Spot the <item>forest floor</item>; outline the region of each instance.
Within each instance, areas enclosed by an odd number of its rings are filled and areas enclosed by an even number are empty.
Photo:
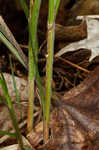
[[[80,47],[79,49],[75,48],[75,51],[70,51],[61,55],[57,58],[56,55],[61,49],[67,46],[72,43],[78,42],[87,38],[88,34],[86,21],[77,21],[76,18],[77,15],[99,15],[99,9],[96,5],[99,1],[97,0],[90,2],[89,8],[85,12],[87,3],[90,1],[86,0],[85,3],[82,0],[80,5],[76,2],[66,2],[62,0],[57,18],[56,19],[55,43],[54,48],[53,76],[52,85],[53,92],[51,108],[51,117],[50,121],[51,137],[49,141],[45,146],[43,143],[43,136],[42,113],[41,106],[38,94],[38,88],[36,87],[35,101],[34,126],[34,130],[28,134],[26,131],[26,121],[28,97],[27,94],[27,85],[28,73],[15,58],[4,45],[3,43],[0,43],[0,70],[4,73],[4,76],[7,82],[10,94],[12,96],[12,100],[15,101],[15,97],[13,94],[13,86],[11,80],[11,69],[9,63],[9,54],[12,56],[15,76],[18,86],[19,94],[22,101],[23,120],[20,119],[19,112],[15,102],[14,102],[14,106],[16,110],[16,115],[19,121],[19,125],[26,145],[26,143],[33,148],[31,149],[54,150],[99,150],[99,56],[97,56],[91,61],[89,61],[92,52],[91,49]],[[14,1],[10,0],[6,1],[7,0],[0,0],[0,13],[13,34],[15,38],[18,42],[24,53],[28,56],[28,30],[27,21],[23,12],[19,4],[15,5]],[[43,86],[45,83],[46,60],[47,52],[47,28],[48,2],[43,0],[40,13],[38,28],[38,37],[39,45],[38,62],[40,77],[41,75]],[[0,130],[13,131],[11,121],[8,115],[7,108],[0,103]],[[17,144],[16,139],[10,138],[7,136],[0,136],[0,150],[7,150],[1,147]],[[12,149],[18,149],[17,146]],[[74,13],[76,9],[78,12]],[[2,91],[0,87],[0,94]],[[93,43],[88,43],[91,44],[93,45]]]

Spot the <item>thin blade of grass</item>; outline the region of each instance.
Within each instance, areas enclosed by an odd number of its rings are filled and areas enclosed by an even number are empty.
[[[19,129],[17,120],[15,114],[12,102],[11,101],[11,97],[9,95],[7,87],[3,74],[1,72],[0,77],[0,83],[4,93],[6,102],[7,102],[7,106],[10,116],[11,119],[16,132],[16,136],[18,140],[20,146],[22,150],[24,150],[24,147],[21,134]]]
[[[32,45],[34,56],[36,59],[37,62],[38,47],[37,32],[37,27],[38,23],[39,13],[41,2],[41,0],[33,0],[35,1],[31,0],[30,13],[29,28],[30,37]]]
[[[44,94],[43,86],[41,82],[41,77],[40,77],[37,65],[35,65],[36,75],[37,79],[37,83],[39,90],[40,97],[42,106],[43,113],[44,113],[45,107]]]
[[[60,0],[55,0],[55,11],[56,15],[57,15],[60,3]]]
[[[0,135],[8,135],[14,137],[16,137],[16,133],[12,133],[7,131],[0,131]]]
[[[12,75],[13,85],[15,90],[16,98],[19,110],[21,117],[22,119],[22,108],[19,95],[18,92],[16,85],[16,83],[14,73],[12,62],[11,57],[9,55],[10,64]]]
[[[9,99],[11,98],[9,96],[7,87],[6,82],[2,73],[0,73],[0,83],[2,87],[4,94],[5,95],[8,107],[11,108],[11,101]]]
[[[34,65],[35,69],[34,69],[36,73],[35,77],[36,75],[35,79],[36,81],[36,83],[39,89],[40,99],[41,99],[42,109],[44,113],[45,105],[44,96],[44,92],[43,88],[44,90],[42,83],[41,82],[41,78],[39,72],[37,63],[33,52]]]
[[[25,1],[26,0],[20,0],[21,4],[25,14],[27,19],[28,19],[29,15],[29,10],[27,5]]]
[[[29,97],[29,103],[28,110],[27,125],[27,129],[29,133],[32,129],[33,127],[33,121],[34,117],[33,119],[34,105],[34,84],[35,74],[34,65],[33,54],[30,40],[29,43],[29,72],[28,81],[28,85],[29,91],[28,89],[29,93],[28,91]]]
[[[16,41],[13,35],[9,29],[1,16],[0,17],[0,39],[7,47],[16,57],[26,69],[27,67],[28,62],[27,59],[19,45]]]
[[[12,105],[11,109],[8,108],[9,113],[14,127],[16,132],[16,136],[20,146],[22,150],[26,150],[24,148],[24,146],[21,133],[20,132],[18,125],[18,121],[17,121],[13,107]]]
[[[29,133],[33,128],[33,123],[34,119],[33,115],[34,109],[34,87],[35,73],[34,64],[33,53],[32,49],[33,51],[31,43],[31,40],[30,33],[31,35],[30,31],[31,33],[30,28],[31,24],[30,24],[32,17],[31,19],[32,16],[31,15],[33,2],[34,1],[30,0],[30,5],[29,20],[29,55],[28,53],[29,59],[29,67],[28,82],[29,86],[28,87],[29,91],[28,89],[29,93],[28,91],[29,97],[28,111],[27,122],[27,129]]]
[[[16,48],[6,39],[4,35],[0,32],[0,40],[6,45],[9,50],[10,48],[10,50],[14,55],[15,56],[16,56],[20,63],[26,68],[27,68],[26,65],[23,60],[20,56],[16,50]]]

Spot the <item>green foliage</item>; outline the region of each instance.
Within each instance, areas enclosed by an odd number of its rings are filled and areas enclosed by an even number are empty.
[[[0,15],[0,40],[4,43],[14,56],[16,56],[16,57],[22,65],[26,68],[27,68],[27,62],[26,58],[19,45],[16,41],[13,35],[10,31],[6,24],[5,23],[2,17]]]
[[[33,111],[34,95],[34,82],[36,74],[36,68],[35,70],[37,63],[37,59],[38,47],[37,32],[38,19],[40,6],[41,2],[41,0],[30,0],[30,7],[29,22],[28,21],[29,25],[29,74],[28,78],[29,82],[29,101],[28,116],[27,127],[28,131],[31,131],[33,127]]]
[[[14,74],[12,62],[11,57],[9,57],[11,70],[12,74],[13,85],[15,90],[16,98],[18,106],[20,113],[22,119],[22,109],[20,99],[16,85],[15,77]]]
[[[19,142],[19,144],[22,150],[24,150],[24,148],[21,134],[19,129],[17,120],[15,114],[12,102],[11,103],[11,98],[8,92],[8,91],[7,87],[6,82],[2,73],[0,75],[0,84],[3,90],[5,97],[6,104],[9,112],[10,116],[11,119],[16,132],[16,136]],[[0,99],[3,103],[4,99],[0,96],[1,99]],[[11,135],[11,133],[8,134]]]
[[[53,64],[54,43],[55,19],[58,11],[60,0],[49,0],[49,6],[48,25],[48,34],[47,43],[48,55],[46,67],[46,87],[45,85],[46,90],[45,97],[45,101],[44,98],[43,88],[42,86],[37,64],[38,58],[38,46],[37,31],[37,27],[38,23],[41,0],[30,0],[30,7],[29,9],[25,1],[26,0],[20,0],[22,6],[25,13],[27,20],[28,18],[29,36],[29,52],[28,57],[29,55],[29,61],[27,65],[27,59],[21,49],[17,42],[15,40],[12,34],[9,30],[5,23],[0,23],[0,39],[8,48],[17,58],[20,62],[29,72],[28,76],[29,90],[28,88],[29,94],[29,105],[28,112],[27,127],[28,131],[31,131],[33,127],[33,117],[34,91],[34,83],[35,79],[39,88],[41,101],[42,103],[42,107],[44,118],[44,141],[47,142],[49,134],[49,125],[50,111],[51,95],[52,89],[51,84],[52,80]],[[24,148],[20,131],[19,132],[18,124],[13,107],[10,96],[9,95],[5,80],[2,74],[0,76],[0,83],[4,92],[6,98],[5,102],[1,95],[0,100],[7,105],[9,112],[11,118],[16,132],[16,136],[22,149],[23,150]],[[15,90],[16,94],[16,98],[18,103],[19,110],[21,110],[21,107],[18,93],[15,80],[12,64],[11,60],[10,59],[10,64],[12,72],[13,83]],[[6,132],[4,133],[2,131],[2,134],[11,134]]]
[[[28,19],[29,15],[29,10],[27,5],[25,1],[26,0],[20,0],[22,6],[27,19]]]
[[[16,137],[16,134],[14,133],[9,132],[5,131],[0,131],[0,135],[8,135],[14,137]]]

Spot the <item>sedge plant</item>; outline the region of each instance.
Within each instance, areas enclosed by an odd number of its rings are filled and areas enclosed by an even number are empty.
[[[34,71],[36,75],[37,73],[37,83],[39,88],[41,100],[43,109],[44,109],[44,100],[43,89],[41,83],[41,81],[37,65],[37,59],[35,59],[36,54],[38,49],[37,39],[35,38],[35,34],[37,37],[37,25],[38,19],[35,20],[37,21],[33,23],[33,20],[37,17],[35,17],[36,13],[38,17],[39,11],[38,7],[36,7],[36,8],[32,6],[30,11],[32,15],[32,16],[29,21],[29,28],[30,32],[29,37],[29,64],[28,66],[28,62],[26,57],[22,51],[22,50],[17,42],[14,37],[10,30],[6,24],[1,16],[0,17],[0,40],[4,43],[14,56],[16,56],[16,57],[23,66],[28,70],[29,70],[29,78],[31,86],[30,84],[28,92],[29,91],[31,91],[29,95],[31,96],[31,95],[33,96],[34,85],[33,87],[35,77],[34,76]],[[31,104],[30,100],[29,99],[29,109],[30,109],[34,108],[32,107],[33,102]],[[38,5],[39,1],[36,1],[36,5],[34,2],[35,6],[37,6]],[[31,113],[32,115],[27,115],[31,118],[33,117],[33,114]],[[31,78],[34,78],[32,84],[31,83]],[[23,5],[24,1],[23,0],[21,4]],[[24,9],[24,11],[27,16],[27,13]],[[28,112],[31,112],[31,111],[32,110],[28,110]],[[33,31],[32,29],[32,25],[34,29]],[[32,121],[31,122],[31,124],[33,124]],[[34,99],[30,98],[31,99],[33,100]],[[24,6],[23,7],[25,10]],[[31,36],[34,35],[33,37]],[[31,19],[32,21],[30,21]],[[29,65],[29,69],[28,67]],[[31,87],[32,85],[32,89]],[[32,120],[33,120],[32,118],[31,121]],[[33,113],[33,110],[32,111]],[[32,128],[32,125],[31,126]]]
[[[32,130],[33,126],[33,112],[34,86],[34,81],[36,77],[37,81],[39,87],[42,104],[44,119],[44,141],[47,142],[49,135],[49,123],[50,109],[51,91],[51,86],[53,67],[53,60],[54,42],[55,22],[55,20],[58,10],[60,2],[60,0],[49,0],[49,8],[48,25],[48,40],[47,45],[48,55],[46,69],[46,86],[45,103],[44,101],[44,97],[39,74],[37,64],[38,43],[37,36],[37,28],[39,13],[40,8],[41,0],[30,0],[30,7],[28,20],[29,24],[29,89],[30,93],[29,100],[28,119],[28,123],[27,121],[29,131]],[[22,2],[24,1],[21,1],[24,11],[26,15],[28,14],[24,6],[25,6],[25,0],[23,4]]]
[[[39,74],[37,64],[37,55],[38,49],[37,32],[37,27],[39,12],[40,8],[41,0],[30,0],[30,5],[29,19],[29,72],[30,92],[29,96],[30,98],[29,103],[30,107],[28,112],[28,129],[29,131],[32,130],[33,124],[33,115],[32,117],[33,112],[33,108],[34,90],[34,81],[35,77],[36,77],[38,84],[40,92],[40,96],[41,98],[43,111],[44,119],[44,141],[47,142],[49,135],[49,123],[50,109],[51,91],[51,86],[53,67],[53,60],[54,42],[55,22],[55,20],[58,10],[60,2],[60,0],[49,0],[49,8],[48,25],[48,40],[47,45],[48,55],[46,69],[46,89],[45,100],[44,102],[44,97]],[[25,13],[25,8],[24,11]],[[24,9],[24,6],[23,7]]]
[[[27,19],[28,19],[29,37],[29,62],[27,66],[27,61],[26,57],[22,57],[24,56],[18,45],[18,43],[16,44],[15,39],[14,41],[15,43],[13,43],[13,38],[10,38],[8,32],[5,32],[5,28],[3,26],[5,25],[1,25],[0,32],[0,38],[3,42],[18,59],[21,63],[29,72],[28,76],[29,86],[29,90],[28,88],[29,94],[29,106],[28,111],[27,128],[29,133],[33,128],[33,112],[34,94],[34,82],[35,80],[39,88],[41,101],[42,103],[42,107],[44,118],[44,140],[45,144],[48,140],[49,136],[49,124],[50,112],[51,94],[52,89],[51,88],[52,77],[53,67],[53,62],[54,44],[54,40],[55,24],[55,20],[58,10],[60,2],[60,0],[49,0],[49,6],[48,25],[48,29],[47,48],[48,54],[46,68],[46,83],[45,87],[46,91],[45,96],[45,102],[44,99],[43,88],[42,86],[40,77],[37,64],[38,58],[37,56],[38,52],[38,46],[37,33],[37,29],[39,14],[41,2],[41,0],[30,0],[30,7],[28,8],[25,2],[25,0],[20,0]],[[22,59],[25,58],[24,60]]]
[[[39,88],[41,101],[42,103],[42,108],[44,113],[44,97],[43,90],[40,77],[37,64],[38,56],[37,58],[38,48],[37,31],[38,20],[40,7],[41,1],[42,0],[30,0],[30,8],[28,9],[24,0],[21,0],[21,3],[27,19],[28,19],[29,35],[29,74],[28,78],[29,84],[29,106],[28,110],[27,125],[27,129],[29,133],[33,128],[33,112],[34,96],[34,82],[36,79],[37,83],[37,84]]]

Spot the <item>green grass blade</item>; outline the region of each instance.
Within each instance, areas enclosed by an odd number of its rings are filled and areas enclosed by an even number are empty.
[[[13,85],[15,90],[16,96],[16,98],[18,106],[20,113],[22,119],[22,108],[19,95],[18,92],[16,85],[15,77],[14,74],[12,62],[11,57],[9,57],[11,70],[12,74]]]
[[[56,15],[57,15],[60,3],[60,0],[55,0],[55,11]]]
[[[35,72],[34,64],[33,53],[31,43],[29,40],[29,72],[28,81],[28,85],[29,91],[28,89],[29,93],[28,92],[29,96],[29,102],[28,106],[29,104],[28,108],[28,112],[27,125],[27,129],[29,133],[32,129],[33,127],[33,118],[34,106],[33,108],[34,104],[34,86]]]
[[[43,114],[45,110],[45,105],[44,94],[43,87],[41,81],[41,80],[38,69],[37,65],[35,65],[36,70],[37,84],[39,89],[41,102],[42,106]]]
[[[8,111],[9,111],[10,117],[11,119],[16,132],[16,136],[19,142],[19,144],[22,150],[24,150],[24,147],[21,134],[19,129],[17,120],[15,114],[14,109],[12,104],[11,99],[9,95],[7,87],[3,74],[1,74],[0,77],[0,83],[4,93],[6,99]]]
[[[14,137],[16,137],[16,133],[13,133],[5,131],[0,131],[0,135],[8,135]]]
[[[16,118],[15,113],[12,105],[11,109],[8,108],[11,119],[16,132],[16,136],[20,146],[22,150],[25,150],[24,147],[21,134],[18,126],[18,122]]]
[[[19,45],[15,39],[13,35],[8,27],[1,16],[0,17],[0,39],[8,48],[17,58],[24,66],[25,67],[27,67],[27,59]]]
[[[35,65],[34,60],[35,59],[37,63],[38,44],[37,37],[37,29],[38,19],[40,6],[41,0],[30,0],[30,7],[29,22],[29,102],[28,117],[27,127],[28,131],[32,130],[33,126],[33,113],[34,109],[33,111],[34,94],[34,82],[36,74],[35,67],[36,63]]]
[[[40,0],[35,0],[33,6],[33,8],[31,5],[31,10],[30,14],[31,12],[31,16],[30,20],[31,19],[29,23],[29,29],[30,33],[29,31],[30,35],[31,45],[33,52],[34,65],[33,69],[34,68],[36,74],[34,75],[37,77],[35,77],[37,80],[37,84],[39,88],[41,101],[43,109],[43,113],[44,111],[44,95],[42,86],[40,77],[37,64],[37,59],[38,47],[37,32],[37,26],[38,22],[39,12],[41,1],[42,0],[38,1]]]
[[[45,100],[45,105],[44,120],[44,142],[47,143],[49,136],[49,125],[50,111],[51,91],[52,93],[51,88],[52,80],[53,64],[53,59],[54,43],[54,35],[55,23],[54,25],[55,17],[55,0],[49,0],[49,9],[48,24],[48,37],[47,48],[48,54],[46,66],[46,83],[45,87],[46,85]]]
[[[41,0],[34,0],[34,3],[33,0],[31,0],[30,13],[29,28],[30,37],[32,45],[34,55],[37,61],[38,46],[37,33],[37,29],[38,21],[39,13],[41,2]]]
[[[10,96],[9,96],[7,87],[3,74],[1,72],[0,77],[0,83],[2,87],[4,94],[6,97],[8,107],[11,108],[11,105]]]
[[[55,18],[54,19],[55,15],[55,0],[49,0],[49,11],[48,20],[48,24],[52,24]]]
[[[35,79],[36,77],[36,82],[38,86],[39,90],[40,94],[39,92],[40,96],[42,105],[43,112],[44,112],[45,106],[44,95],[43,86],[41,82],[41,78],[39,74],[38,66],[36,60],[35,56],[34,58],[34,54],[33,52],[34,65],[35,69],[34,68],[36,75]]]
[[[60,2],[60,0],[49,0],[49,9],[48,24],[48,35],[47,48],[48,54],[46,66],[46,86],[45,101],[45,105],[44,120],[44,142],[46,143],[48,141],[49,135],[49,127],[50,111],[50,106],[52,93],[52,89],[51,84],[52,86],[52,81],[53,65],[53,61],[54,45],[54,41],[55,25],[55,20],[58,9]]]
[[[20,0],[21,4],[25,14],[27,19],[28,19],[29,15],[29,10],[27,5],[25,1],[26,0]]]
[[[16,48],[7,40],[9,39],[5,39],[7,38],[0,32],[0,39],[7,47],[14,55],[14,56],[18,57],[17,58],[24,67],[27,68],[27,66],[24,62],[23,60],[18,53]]]

